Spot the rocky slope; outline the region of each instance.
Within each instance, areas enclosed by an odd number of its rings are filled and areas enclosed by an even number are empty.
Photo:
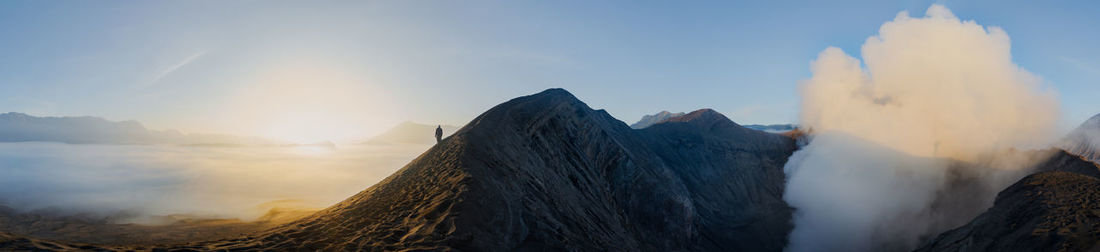
[[[1089,119],[1067,135],[1060,143],[1059,147],[1075,154],[1083,157],[1094,162],[1100,162],[1100,113]]]
[[[145,225],[128,223],[124,224],[117,223],[115,219],[126,218],[124,214],[102,217],[89,214],[67,215],[56,210],[46,209],[25,212],[12,209],[4,206],[0,206],[0,231],[43,239],[82,243],[124,245],[151,245],[203,241],[222,239],[265,230],[312,213],[307,210],[296,210],[273,209],[255,221],[248,222],[235,219],[216,219],[182,215],[156,216],[157,224]]]
[[[671,118],[662,123],[644,129],[641,133],[649,139],[650,145],[660,158],[675,172],[691,193],[695,211],[698,216],[700,233],[703,237],[698,248],[716,251],[779,251],[786,242],[787,234],[790,230],[791,209],[782,199],[785,176],[781,167],[796,147],[791,138],[744,128],[711,109],[703,109],[683,116]]]
[[[681,116],[686,113],[681,112],[673,113],[666,111],[662,111],[652,115],[646,115],[642,117],[639,121],[634,123],[630,125],[631,128],[636,129],[642,129],[653,125],[661,122],[670,118]]]
[[[917,251],[1097,251],[1100,247],[1097,242],[1100,235],[1100,167],[1078,156],[1062,151],[1057,151],[1050,159],[1037,165],[1037,172],[1018,181],[998,194],[992,207],[965,225],[943,233],[921,247]]]

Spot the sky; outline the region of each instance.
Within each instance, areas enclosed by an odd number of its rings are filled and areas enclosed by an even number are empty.
[[[931,4],[943,4],[962,19],[1003,28],[1011,39],[1013,62],[1043,79],[1044,87],[1056,91],[1061,107],[1060,124],[1067,129],[1100,112],[1100,28],[1100,1],[806,1],[725,1],[703,2],[655,1],[48,1],[4,1],[0,3],[0,110],[43,116],[98,116],[113,120],[137,120],[154,129],[264,136],[296,141],[360,138],[376,134],[402,121],[462,125],[498,103],[553,87],[565,88],[594,108],[601,108],[628,124],[661,110],[678,111],[713,108],[742,124],[796,123],[799,116],[799,82],[811,77],[810,63],[824,48],[835,46],[859,59],[861,44],[901,10],[920,17]]]

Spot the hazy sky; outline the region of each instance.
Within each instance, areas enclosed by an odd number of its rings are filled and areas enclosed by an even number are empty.
[[[41,115],[93,115],[115,120],[139,120],[149,128],[269,136],[302,141],[320,139],[370,136],[403,120],[462,125],[485,110],[508,99],[554,87],[564,87],[595,108],[603,108],[627,123],[660,110],[684,111],[712,107],[742,124],[794,122],[798,116],[798,82],[810,76],[809,63],[827,46],[836,46],[859,58],[859,46],[902,9],[920,17],[932,3],[942,3],[962,19],[1003,28],[1011,38],[1014,62],[1039,76],[1060,95],[1064,125],[1073,125],[1100,111],[1100,1],[869,1],[838,3],[771,1],[701,3],[674,1],[379,1],[375,2],[185,1],[5,1],[0,2],[0,111],[15,111]]]

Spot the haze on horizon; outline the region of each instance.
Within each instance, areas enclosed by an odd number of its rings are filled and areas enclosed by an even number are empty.
[[[498,102],[552,87],[564,87],[585,101],[628,123],[661,110],[688,111],[709,106],[744,124],[797,123],[799,107],[797,83],[812,76],[808,66],[821,50],[831,45],[852,53],[885,21],[901,10],[920,15],[932,2],[849,1],[842,3],[704,3],[693,5],[667,3],[555,2],[551,3],[382,1],[349,3],[240,1],[228,2],[159,1],[155,2],[79,2],[9,1],[0,4],[0,34],[16,34],[0,41],[0,111],[22,112],[40,116],[98,116],[113,120],[138,120],[153,129],[175,129],[190,132],[255,135],[299,142],[369,137],[403,121],[461,125]],[[1006,30],[1012,41],[1012,59],[1054,90],[1061,104],[1060,127],[1064,132],[1100,109],[1098,82],[1100,69],[1100,33],[1095,32],[1097,2],[1080,2],[970,1],[941,3],[957,15]]]

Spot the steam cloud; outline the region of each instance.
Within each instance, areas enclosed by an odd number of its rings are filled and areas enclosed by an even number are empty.
[[[801,84],[801,126],[813,132],[813,140],[794,155],[784,168],[788,181],[784,198],[796,211],[788,251],[852,251],[912,249],[947,219],[958,218],[931,211],[952,176],[951,170],[967,164],[1009,171],[1023,166],[1026,161],[1007,158],[988,158],[1011,148],[1039,147],[1050,142],[1058,112],[1055,94],[1041,89],[1041,80],[1012,63],[1009,37],[1001,28],[981,26],[973,21],[961,21],[942,5],[932,5],[921,18],[911,17],[904,11],[880,27],[878,35],[868,38],[861,49],[863,62],[836,48],[826,48],[811,65],[812,77]],[[991,187],[1004,186],[1007,174],[975,176]]]

